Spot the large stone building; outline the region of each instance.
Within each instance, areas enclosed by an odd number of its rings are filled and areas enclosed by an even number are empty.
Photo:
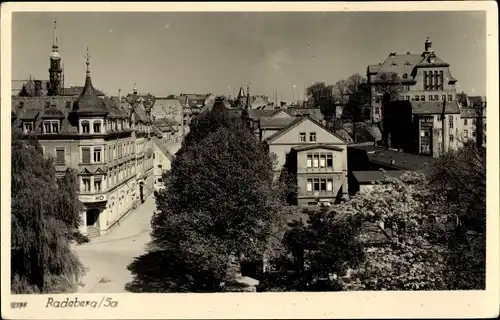
[[[79,199],[83,205],[81,232],[90,236],[98,236],[108,230],[149,193],[153,190],[153,147],[150,137],[151,124],[149,112],[151,107],[140,102],[133,103],[112,99],[104,99],[99,97],[92,83],[89,57],[87,53],[87,68],[84,87],[78,96],[60,96],[61,88],[60,72],[61,58],[58,53],[58,48],[55,41],[50,59],[49,96],[12,96],[12,125],[21,129],[25,135],[34,135],[42,146],[45,156],[53,157],[56,172],[62,175],[69,167],[77,171],[79,183]]]
[[[432,42],[427,38],[424,47],[424,51],[418,54],[414,54],[409,52],[405,54],[398,54],[392,51],[384,62],[374,65],[367,66],[367,81],[371,88],[370,93],[372,112],[372,118],[373,122],[380,122],[382,116],[382,101],[384,97],[384,92],[383,88],[389,85],[397,83],[400,88],[397,99],[418,102],[425,102],[452,101],[456,99],[456,90],[455,83],[458,81],[451,76],[450,65],[442,60],[437,56],[432,48]],[[397,78],[391,78],[392,74]]]

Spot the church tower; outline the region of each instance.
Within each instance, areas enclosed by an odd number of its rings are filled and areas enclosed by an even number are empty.
[[[62,73],[63,71],[61,65],[61,59],[58,48],[56,30],[57,29],[56,20],[54,20],[53,40],[52,51],[50,58],[49,79],[49,83],[48,96],[57,96],[62,94]]]

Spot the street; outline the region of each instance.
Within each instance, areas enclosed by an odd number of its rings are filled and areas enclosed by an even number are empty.
[[[91,239],[89,243],[81,245],[75,245],[74,249],[84,265],[88,269],[81,282],[85,285],[78,288],[78,292],[83,293],[125,293],[125,284],[132,280],[132,276],[127,267],[135,257],[145,253],[147,244],[150,240],[150,221],[155,209],[155,202],[154,197],[151,193],[146,199],[145,202],[132,211],[107,233],[95,239]]]

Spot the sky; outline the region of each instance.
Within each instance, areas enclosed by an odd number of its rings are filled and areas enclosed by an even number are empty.
[[[12,76],[16,81],[31,77],[38,79],[48,79],[49,57],[52,49],[53,21],[57,18],[57,35],[60,55],[64,64],[65,87],[84,84],[86,67],[84,58],[87,46],[91,59],[90,69],[94,86],[109,95],[132,92],[135,83],[140,93],[151,93],[157,96],[185,93],[209,93],[225,95],[236,95],[240,86],[250,85],[251,93],[273,96],[276,89],[280,98],[287,101],[303,99],[304,87],[314,82],[323,81],[330,84],[356,73],[366,75],[367,65],[383,62],[390,52],[405,53],[423,53],[425,38],[431,38],[436,55],[450,65],[451,73],[458,81],[458,90],[473,95],[486,95],[486,12],[451,12],[151,12],[110,13],[90,12],[25,12],[13,14],[12,57]]]

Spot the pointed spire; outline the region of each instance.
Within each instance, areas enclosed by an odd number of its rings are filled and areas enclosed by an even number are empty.
[[[137,94],[138,92],[136,85],[136,83],[134,83],[133,94]]]
[[[58,51],[57,36],[56,32],[57,30],[57,22],[55,17],[54,19],[54,23],[53,38],[53,42],[52,49],[53,47],[53,52],[57,52]]]
[[[86,73],[87,77],[90,77],[90,71],[89,67],[90,63],[90,57],[88,47],[87,45],[86,52],[86,56],[85,54],[86,62]]]

